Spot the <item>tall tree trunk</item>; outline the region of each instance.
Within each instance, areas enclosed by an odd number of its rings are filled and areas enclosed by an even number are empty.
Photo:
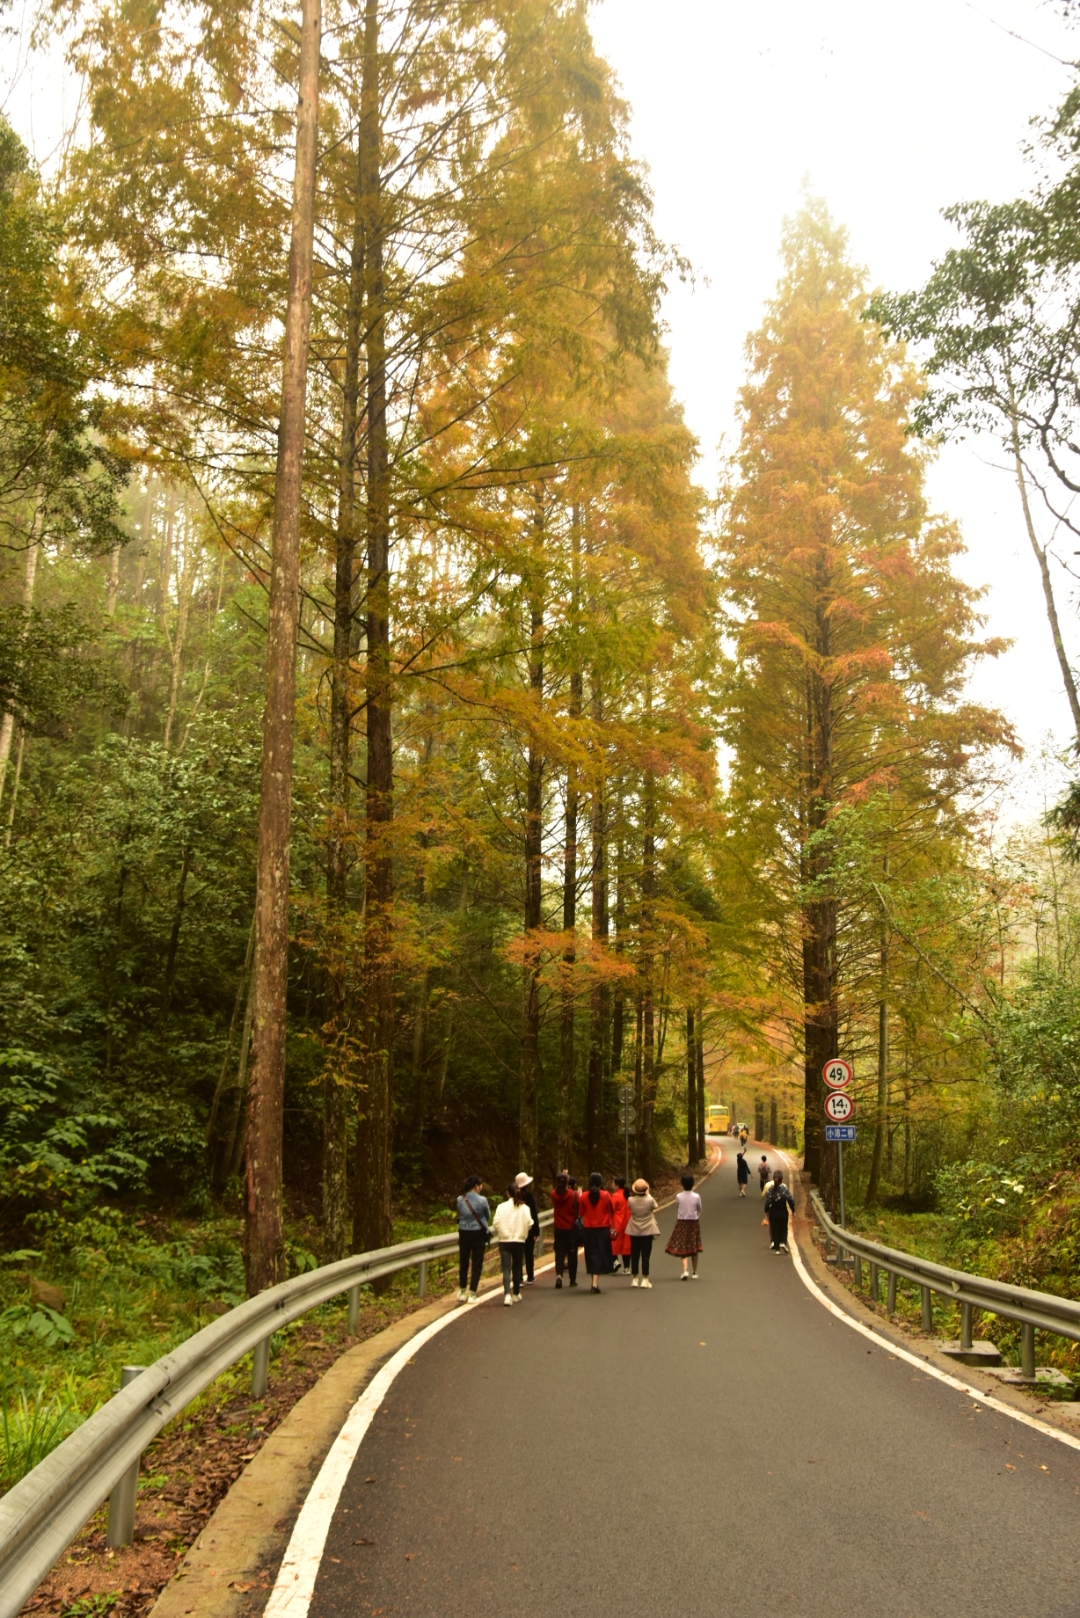
[[[590,1039],[586,1102],[586,1147],[588,1168],[591,1173],[600,1167],[605,1052],[606,1048],[610,993],[607,983],[594,977],[590,998]],[[606,787],[603,759],[598,756],[594,763],[595,777],[592,794],[590,831],[591,857],[591,919],[593,944],[603,946],[608,935],[606,863]],[[591,681],[591,705],[592,717],[598,733],[603,718],[603,698],[600,680],[595,675]]]
[[[282,1220],[282,1152],[288,952],[290,823],[297,628],[299,605],[299,551],[308,348],[310,331],[317,154],[321,0],[302,0],[297,132],[281,406],[275,486],[257,867],[254,1031],[247,1133],[245,1263],[248,1294],[255,1294],[285,1277],[285,1259]]]
[[[697,1077],[697,1117],[698,1161],[704,1160],[706,1153],[706,1111],[703,1024],[703,1013],[700,1005],[697,1012],[695,1038],[695,1061]]]
[[[168,946],[162,1000],[161,1017],[165,1017],[168,1011],[175,977],[182,924],[186,901],[186,885],[191,868],[192,852],[190,844],[185,844],[182,853],[182,861]]]
[[[25,558],[23,588],[23,607],[28,615],[33,605],[40,546],[41,501],[39,497],[31,539]],[[14,728],[14,714],[10,711],[5,711],[0,719],[0,799],[2,799],[6,774],[10,757]]]
[[[613,1001],[611,1039],[611,1072],[616,1075],[622,1071],[625,1032],[625,996],[621,988],[616,986],[612,997]],[[625,898],[626,876],[622,841],[617,845],[616,862],[615,940],[615,954],[621,958],[625,952]],[[621,820],[621,805],[616,814],[617,820]]]
[[[346,327],[339,457],[338,509],[335,541],[334,628],[330,728],[329,789],[329,825],[327,841],[327,892],[330,929],[330,961],[327,973],[324,1030],[328,1050],[340,1054],[336,1062],[328,1061],[323,1082],[322,1212],[325,1256],[330,1263],[347,1256],[350,1247],[351,1221],[348,1198],[348,1127],[355,1100],[352,1090],[352,1042],[347,1024],[348,947],[344,929],[350,845],[351,662],[357,541],[356,522],[356,485],[360,355],[364,298],[364,207],[362,158],[358,139],[357,176]]]
[[[1077,748],[1080,748],[1080,697],[1064,645],[1053,588],[1047,551],[1039,542],[1031,511],[1017,425],[1014,418],[1012,425],[1012,445],[1015,473],[1028,538],[1038,564],[1046,609],[1052,639],[1072,717]]]
[[[563,931],[568,936],[563,958],[564,978],[562,991],[560,1033],[560,1079],[557,1152],[559,1169],[568,1167],[571,1142],[571,1124],[575,1070],[575,1024],[576,1000],[574,979],[577,882],[577,855],[579,788],[576,767],[572,762],[568,767],[566,793],[563,884]],[[582,686],[581,673],[571,674],[570,716],[575,717],[580,713]]]
[[[519,1161],[523,1170],[535,1176],[538,1169],[538,1098],[541,1074],[540,1063],[540,962],[529,943],[542,921],[542,858],[544,757],[540,750],[539,727],[544,695],[544,603],[536,582],[541,575],[538,565],[530,593],[530,650],[529,681],[536,724],[530,733],[527,767],[524,837],[525,869],[524,927],[526,943],[520,1065],[519,1118]],[[538,563],[543,518],[538,518]]]
[[[204,1138],[205,1146],[212,1182],[216,1183],[215,1164],[217,1153],[218,1121],[221,1101],[226,1089],[237,1026],[240,1021],[245,1002],[254,951],[255,929],[253,921],[249,931],[242,971],[237,989],[222,1062],[213,1096]]]
[[[564,828],[563,897],[562,928],[568,939],[563,958],[564,977],[560,1011],[560,1067],[557,1147],[558,1169],[569,1167],[572,1134],[571,1125],[575,1071],[575,1041],[576,997],[574,984],[578,849],[578,820],[580,793],[579,772],[572,757],[567,767]],[[580,507],[574,506],[571,525],[572,571],[571,618],[573,637],[577,640],[580,591]],[[569,718],[574,729],[582,711],[583,679],[581,668],[574,666],[570,676]]]
[[[634,1088],[634,1102],[636,1118],[635,1137],[635,1166],[637,1172],[642,1172],[644,1167],[643,1134],[643,1022],[644,1006],[643,997],[639,994],[636,999]]]
[[[699,1160],[697,1123],[698,1115],[696,1046],[695,1037],[695,1016],[693,1008],[688,1007],[686,1013],[687,1114],[687,1143],[688,1163],[692,1164]]]
[[[643,793],[643,810],[644,814],[641,923],[642,931],[641,967],[644,986],[643,995],[643,1068],[642,1121],[643,1153],[646,1178],[651,1178],[654,1166],[654,1113],[657,1083],[655,1044],[653,972],[654,968],[654,903],[656,895],[655,860],[655,781],[652,770],[646,769]],[[647,687],[646,712],[651,715],[651,681]]]
[[[823,1067],[838,1054],[838,1016],[836,942],[837,913],[833,887],[833,854],[830,831],[833,785],[832,689],[816,667],[807,674],[807,757],[804,824],[806,832],[802,853],[803,900],[802,929],[804,1032],[805,1167],[830,1206],[835,1200],[836,1172],[835,1151],[823,1151]],[[822,664],[831,656],[830,632],[831,622],[826,607],[828,581],[826,561],[818,573],[816,651]]]
[[[392,699],[390,628],[390,489],[387,408],[386,319],[384,273],[385,222],[382,202],[379,19],[377,0],[366,0],[361,100],[360,151],[363,196],[368,448],[367,527],[366,786],[364,988],[365,995],[364,1096],[357,1130],[353,1244],[357,1252],[388,1245],[392,1239],[391,1176],[393,1124],[392,1068],[394,1023],[392,936],[393,868],[392,832],[393,810]]]
[[[880,1179],[888,1122],[889,1051],[888,1046],[888,989],[889,941],[886,917],[882,916],[879,952],[880,990],[878,1013],[877,1098],[873,1147],[865,1199],[867,1208],[876,1205],[880,1192]],[[883,861],[883,881],[887,882],[889,864],[887,854]]]

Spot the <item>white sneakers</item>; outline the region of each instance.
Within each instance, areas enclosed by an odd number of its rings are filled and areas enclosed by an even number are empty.
[[[632,1278],[631,1283],[632,1288],[639,1288],[640,1284],[640,1278],[635,1274]]]
[[[504,1306],[512,1306],[513,1301],[512,1294],[506,1293],[503,1300]]]
[[[467,1301],[472,1302],[478,1301],[479,1296],[478,1292],[469,1292],[468,1294]]]
[[[522,1300],[521,1294],[511,1294],[512,1304],[520,1304]]]
[[[463,1288],[457,1292],[457,1302],[465,1302],[468,1297],[467,1289]]]
[[[680,1277],[681,1281],[689,1281],[689,1271],[685,1269],[682,1272]]]
[[[697,1270],[691,1271],[691,1278],[694,1282],[699,1278]]]
[[[641,1280],[641,1287],[644,1289],[652,1289],[652,1281],[647,1277],[643,1277]]]

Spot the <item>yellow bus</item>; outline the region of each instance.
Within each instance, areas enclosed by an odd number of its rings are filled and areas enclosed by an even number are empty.
[[[730,1112],[727,1106],[711,1104],[707,1107],[706,1133],[716,1135],[727,1135],[730,1125]]]

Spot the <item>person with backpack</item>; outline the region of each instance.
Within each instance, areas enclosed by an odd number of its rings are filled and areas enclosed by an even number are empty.
[[[701,1197],[694,1189],[694,1177],[690,1172],[681,1176],[682,1189],[676,1196],[677,1219],[665,1251],[670,1255],[679,1257],[682,1262],[682,1273],[680,1279],[685,1281],[691,1278],[690,1267],[692,1263],[692,1279],[698,1279],[698,1255],[702,1250],[700,1231]]]
[[[630,1244],[631,1288],[651,1289],[650,1264],[653,1241],[660,1233],[654,1214],[658,1205],[652,1196],[647,1182],[640,1178],[634,1182],[628,1201],[629,1219],[625,1230]],[[639,1264],[641,1275],[639,1280]]]
[[[787,1243],[789,1209],[793,1214],[795,1207],[794,1200],[790,1191],[784,1183],[784,1176],[782,1170],[778,1169],[774,1172],[772,1183],[766,1193],[764,1206],[769,1223],[772,1251],[788,1253],[789,1249]]]
[[[580,1217],[582,1226],[586,1269],[592,1279],[591,1294],[599,1295],[599,1276],[613,1271],[612,1238],[615,1219],[615,1211],[610,1194],[603,1189],[601,1173],[593,1171],[590,1175],[588,1189],[580,1201]]]
[[[489,1229],[490,1213],[489,1203],[483,1195],[483,1182],[478,1176],[470,1175],[463,1183],[456,1204],[458,1217],[459,1281],[458,1302],[476,1301],[484,1255],[490,1235]]]
[[[577,1285],[578,1251],[579,1241],[575,1226],[579,1209],[579,1193],[571,1187],[568,1172],[564,1170],[557,1175],[550,1196],[554,1212],[553,1236],[556,1273],[555,1288],[562,1289],[564,1269],[568,1272],[569,1286],[574,1289]]]
[[[767,1156],[762,1154],[758,1168],[760,1193],[763,1198],[767,1188],[771,1180],[771,1173]]]
[[[523,1200],[521,1190],[514,1181],[506,1187],[506,1198],[495,1210],[492,1226],[499,1243],[505,1306],[520,1302],[526,1240],[532,1227],[532,1214]]]
[[[515,1178],[514,1182],[520,1193],[522,1202],[529,1208],[533,1223],[526,1243],[524,1259],[525,1269],[525,1285],[534,1285],[534,1263],[536,1243],[540,1233],[539,1216],[535,1195],[531,1189],[533,1182],[532,1177],[524,1172],[520,1172]]]
[[[614,1268],[616,1273],[629,1274],[631,1247],[629,1237],[626,1233],[630,1216],[626,1188],[626,1180],[622,1177],[616,1177],[611,1195],[615,1213],[613,1241],[612,1245],[613,1255],[616,1261]]]
[[[746,1160],[744,1152],[740,1150],[737,1154],[737,1177],[740,1197],[745,1197],[750,1174],[749,1166]]]

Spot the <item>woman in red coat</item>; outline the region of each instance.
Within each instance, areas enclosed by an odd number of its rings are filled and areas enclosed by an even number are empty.
[[[621,1260],[621,1273],[629,1273],[631,1248],[629,1237],[626,1233],[630,1217],[625,1178],[616,1177],[611,1195],[614,1210],[612,1251],[616,1260]],[[620,1267],[617,1262],[615,1268],[617,1272]]]
[[[590,1174],[588,1191],[581,1197],[579,1213],[584,1231],[584,1250],[586,1270],[592,1278],[592,1294],[599,1294],[599,1276],[613,1270],[612,1238],[615,1221],[615,1211],[611,1196],[602,1187],[602,1176],[597,1171]]]

